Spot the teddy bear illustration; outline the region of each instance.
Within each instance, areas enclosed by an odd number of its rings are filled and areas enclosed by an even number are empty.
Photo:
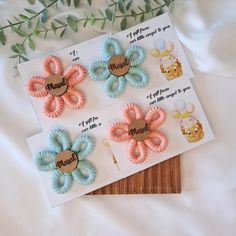
[[[175,108],[172,112],[172,117],[176,119],[179,119],[181,128],[181,132],[186,138],[188,142],[197,142],[202,139],[203,139],[204,135],[204,132],[203,127],[199,120],[193,115],[194,109],[194,105],[191,103],[187,103],[183,100],[179,100],[175,102]]]
[[[167,80],[171,80],[181,76],[183,73],[182,67],[180,62],[173,52],[174,48],[174,44],[171,42],[167,42],[163,39],[160,38],[154,41],[154,47],[156,48],[151,51],[152,56],[157,57],[159,60],[160,70]]]

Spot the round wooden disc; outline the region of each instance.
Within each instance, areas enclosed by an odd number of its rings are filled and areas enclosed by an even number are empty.
[[[129,124],[128,128],[128,132],[131,137],[135,140],[138,141],[142,141],[148,138],[150,133],[149,126],[146,120],[142,119],[136,119],[138,120],[134,120]]]
[[[78,160],[77,155],[73,152],[69,150],[67,150],[59,153],[58,154],[56,157],[55,162],[56,168],[60,170],[63,173],[69,173],[73,171],[77,166],[78,164]]]
[[[122,76],[126,74],[129,71],[130,67],[128,59],[123,55],[122,54],[118,54],[111,57],[108,62],[108,68],[111,73],[116,76]]]
[[[61,75],[52,74],[51,76],[50,74],[46,80],[46,82],[45,87],[48,92],[53,96],[60,96],[64,94],[67,90],[68,87],[67,80]]]

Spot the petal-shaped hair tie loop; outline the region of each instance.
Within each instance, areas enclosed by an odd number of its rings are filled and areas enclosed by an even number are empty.
[[[83,66],[76,64],[69,66],[64,72],[61,60],[58,57],[50,55],[52,56],[48,56],[42,60],[42,65],[44,73],[44,77],[34,76],[29,79],[26,84],[26,88],[29,94],[34,97],[45,97],[43,108],[44,115],[51,118],[55,118],[61,115],[63,111],[66,104],[69,108],[74,109],[80,109],[85,103],[85,97],[75,86],[80,83],[84,80],[87,74],[86,70]],[[76,103],[71,97],[76,97]]]
[[[126,83],[126,81],[124,77],[120,77],[118,78],[112,75],[106,81],[104,85],[104,90],[106,94],[110,97],[114,98],[120,95],[124,90]]]
[[[81,92],[77,89],[73,88],[69,88],[67,92],[68,93],[63,96],[63,99],[66,105],[72,109],[78,109],[82,107],[85,103],[85,98],[82,92]]]
[[[124,52],[122,49],[119,41],[114,38],[108,38],[103,42],[102,49],[102,59],[97,61],[92,62],[88,67],[88,72],[90,77],[95,81],[106,80],[104,88],[105,93],[110,97],[115,98],[119,96],[124,92],[127,81],[132,87],[137,88],[143,88],[148,84],[149,80],[149,76],[144,70],[139,67],[144,60],[145,56],[145,52],[143,48],[139,46],[129,46]],[[114,87],[112,86],[116,80],[119,86]]]
[[[95,147],[95,142],[94,138],[88,135],[83,134],[79,136],[75,139],[75,143],[71,144],[69,136],[67,132],[59,129],[54,129],[49,134],[49,149],[43,150],[37,154],[34,160],[36,166],[39,171],[45,172],[52,171],[51,180],[51,186],[54,191],[59,194],[67,193],[72,186],[75,181],[82,185],[87,185],[91,184],[95,181],[96,177],[96,169],[93,164],[89,163],[86,159],[91,154]]]
[[[108,131],[108,135],[111,140],[118,142],[129,141],[128,148],[128,157],[131,162],[135,164],[139,164],[145,161],[147,157],[147,147],[154,152],[161,152],[165,150],[167,146],[168,141],[165,135],[157,130],[164,122],[166,118],[166,113],[162,108],[158,107],[154,107],[149,110],[146,115],[143,112],[140,107],[136,104],[132,103],[127,103],[123,108],[122,112],[125,122],[126,123],[118,122],[114,123],[109,126]]]
[[[72,174],[75,180],[82,185],[88,185],[95,181],[96,174],[96,170],[93,165],[86,161],[80,161],[78,165],[78,167]]]
[[[55,118],[57,117],[63,112],[64,108],[64,103],[61,97],[55,97],[55,98],[49,94],[46,98],[43,107],[43,111],[44,115],[51,118]]]

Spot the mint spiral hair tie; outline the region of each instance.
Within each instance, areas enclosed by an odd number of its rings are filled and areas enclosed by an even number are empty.
[[[149,78],[147,74],[143,69],[139,67],[144,60],[145,56],[144,49],[140,46],[135,45],[129,46],[124,52],[122,49],[120,44],[117,39],[111,38],[107,38],[102,45],[102,60],[98,60],[91,63],[88,67],[88,73],[91,78],[96,81],[105,80],[104,89],[105,93],[110,97],[114,98],[120,96],[124,92],[127,81],[133,88],[140,88],[144,87],[148,84]]]
[[[52,189],[57,193],[60,194],[66,193],[72,186],[73,182],[77,182],[82,185],[88,185],[94,182],[96,175],[96,169],[92,164],[85,160],[90,153],[94,150],[95,145],[95,141],[91,136],[87,135],[81,135],[76,138],[73,144],[70,143],[70,139],[68,133],[62,130],[58,129],[53,129],[49,134],[49,138],[48,140],[50,149],[43,150],[37,154],[34,160],[35,164],[39,171],[45,172],[52,171],[51,182]]]

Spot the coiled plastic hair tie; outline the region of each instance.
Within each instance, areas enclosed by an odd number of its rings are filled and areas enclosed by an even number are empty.
[[[124,92],[127,82],[134,88],[140,88],[144,87],[148,84],[149,78],[147,74],[143,69],[139,67],[142,63],[144,61],[145,55],[144,49],[142,47],[135,45],[129,46],[124,52],[122,49],[119,41],[114,38],[108,38],[103,42],[102,49],[102,60],[95,61],[91,63],[88,67],[88,73],[91,78],[96,81],[105,80],[104,89],[107,96],[114,98],[120,96]]]
[[[94,149],[95,145],[95,140],[91,136],[82,134],[76,138],[73,144],[70,143],[70,139],[68,133],[64,131],[59,129],[54,129],[49,134],[49,150],[47,149],[42,151],[37,154],[34,160],[35,164],[39,171],[45,172],[52,171],[51,182],[52,189],[58,194],[62,194],[68,191],[72,186],[74,181],[82,185],[88,185],[93,183],[96,177],[96,170],[94,166],[85,159],[91,154]]]
[[[110,125],[108,131],[108,135],[111,140],[118,142],[129,141],[128,150],[128,157],[130,161],[136,164],[139,164],[145,161],[147,157],[147,148],[148,148],[155,152],[161,152],[165,150],[167,146],[168,140],[164,134],[157,130],[164,122],[166,118],[166,114],[164,110],[158,107],[154,107],[149,110],[145,116],[139,106],[133,103],[129,103],[124,106],[122,111],[125,122],[117,122]]]
[[[87,73],[85,68],[83,66],[76,64],[69,66],[64,72],[61,60],[58,57],[50,55],[42,60],[42,65],[44,73],[44,77],[34,76],[26,82],[26,88],[29,94],[34,97],[45,97],[43,108],[44,115],[51,118],[55,118],[61,115],[64,109],[65,104],[72,109],[79,109],[84,106],[85,102],[85,97],[81,91],[74,87],[79,83],[85,78]]]

